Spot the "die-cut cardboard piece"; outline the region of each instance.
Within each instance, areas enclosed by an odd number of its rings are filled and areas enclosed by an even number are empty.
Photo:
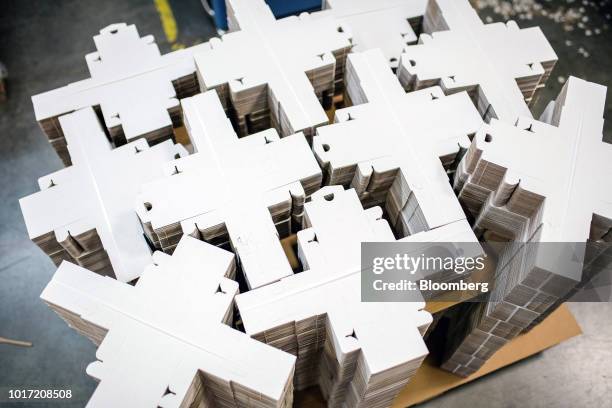
[[[612,145],[602,141],[603,117],[606,87],[570,77],[556,102],[548,108],[544,116],[550,120],[550,124],[523,117],[512,125],[496,119],[477,133],[457,172],[456,187],[464,206],[475,218],[474,228],[479,234],[489,230],[496,235],[516,242],[503,250],[497,272],[499,278],[491,301],[476,311],[466,336],[461,337],[445,367],[464,376],[472,373],[499,347],[547,316],[594,272],[592,265],[606,269],[605,264],[597,265],[601,256],[609,256],[609,233],[612,228],[612,191],[606,187],[612,173]],[[592,269],[585,274],[586,267]]]
[[[292,381],[295,357],[254,340],[227,325],[232,319],[234,297],[238,291],[238,283],[227,278],[234,273],[234,258],[231,253],[185,235],[172,256],[161,253],[154,254],[155,264],[147,267],[135,287],[90,272],[68,262],[63,263],[41,295],[43,300],[73,327],[99,345],[95,361],[87,367],[87,373],[99,380],[99,384],[88,403],[88,407],[130,406],[135,407],[176,407],[202,403],[216,405],[222,402],[228,406],[291,407],[292,397]]]
[[[215,91],[210,91],[182,101],[186,126],[196,153],[188,157],[167,164],[167,177],[144,185],[138,203],[137,212],[151,241],[160,249],[170,252],[184,232],[211,242],[224,243],[229,238],[239,258],[249,287],[258,287],[292,274],[279,242],[275,224],[286,225],[285,230],[290,231],[292,219],[299,224],[305,198],[321,185],[321,171],[303,135],[297,134],[280,139],[273,129],[239,139],[226,116]]]
[[[388,67],[380,49],[349,55],[347,66],[347,92],[354,106],[336,111],[335,124],[319,128],[313,142],[313,149],[319,162],[326,172],[326,184],[352,184],[363,199],[369,194],[381,193],[393,225],[403,236],[436,228],[466,218],[449,182],[443,163],[450,167],[469,145],[468,135],[475,133],[483,123],[466,93],[445,96],[438,86],[406,94]]]
[[[310,228],[298,232],[298,253],[305,271],[252,291],[237,296],[236,300],[246,332],[253,337],[297,356],[295,386],[300,389],[319,383],[329,406],[349,405],[389,406],[397,393],[411,378],[427,352],[421,337],[432,320],[430,314],[423,311],[424,302],[362,302],[360,294],[361,274],[360,257],[361,241],[395,241],[394,237],[378,206],[364,210],[354,189],[345,190],[340,186],[327,186],[316,192],[305,206],[304,224]],[[469,227],[465,221],[465,229],[447,226],[406,238],[417,242],[460,239],[461,231],[469,231]]]
[[[126,282],[138,277],[151,258],[151,251],[144,237],[140,223],[133,209],[133,204],[142,184],[163,176],[162,167],[164,163],[187,154],[184,148],[169,141],[150,147],[144,139],[135,141],[115,149],[108,142],[93,108],[86,108],[60,118],[74,165],[38,179],[41,191],[21,199],[20,204],[30,238],[59,265],[62,260],[68,260],[102,274],[114,275],[117,279]]]
[[[94,107],[103,119],[109,134],[116,146],[142,137],[151,143],[173,138],[173,126],[180,126],[180,110],[179,99],[197,93],[198,87],[193,56],[197,52],[204,52],[210,48],[207,43],[161,55],[151,35],[140,38],[135,26],[122,23],[109,25],[93,38],[98,51],[87,55],[86,60],[91,77],[32,97],[36,119],[66,165],[70,164],[70,157],[65,150],[64,132],[58,118],[73,111],[87,107]]]
[[[403,303],[362,303],[360,297],[360,246],[362,241],[393,240],[393,235],[379,207],[363,210],[354,189],[344,191],[340,186],[324,187],[305,205],[305,218],[311,227],[298,233],[298,252],[303,264],[308,270],[274,283],[240,295],[236,299],[247,335],[297,355],[295,386],[297,390],[318,383],[330,406],[368,404],[372,406],[387,406],[399,390],[414,373],[427,352],[419,330],[425,331],[431,320],[431,314],[422,311],[425,302]],[[387,385],[384,390],[379,389],[383,383]]]
[[[313,18],[306,13],[277,20],[263,0],[233,0],[226,2],[229,27],[233,31],[210,41],[211,52],[199,53],[195,56],[201,91],[216,89],[224,106],[235,111],[240,135],[250,134],[274,126],[283,137],[301,131],[309,137],[314,133],[314,128],[328,122],[327,116],[318,98],[333,95],[335,79],[343,76],[345,58],[351,47],[349,39],[339,23],[331,17]]]
[[[431,0],[428,5],[423,24],[425,34],[420,36],[418,45],[407,46],[402,54],[398,75],[404,87],[412,90],[439,84],[446,94],[466,90],[471,94],[484,119],[497,118],[513,124],[519,116],[531,116],[527,103],[533,101],[535,92],[544,85],[557,60],[556,54],[538,27],[519,29],[515,22],[484,24],[467,0]]]
[[[594,213],[606,218],[612,218],[612,192],[604,187],[606,178],[612,171],[612,146],[602,141],[603,117],[606,88],[574,77],[570,77],[556,102],[551,107],[553,113],[550,124],[525,117],[512,124],[496,120],[482,128],[477,134],[459,167],[456,187],[467,208],[478,219],[475,226],[493,230],[498,234],[524,241],[530,238],[542,222],[546,228],[542,231],[541,242],[585,242],[590,236],[591,221]],[[493,207],[499,207],[522,217],[514,224],[503,225],[498,222],[492,229],[484,225],[486,216],[482,212],[492,211]],[[483,194],[467,196],[468,190],[479,188]],[[488,200],[490,193],[497,193],[498,197]],[[511,195],[504,193],[512,187]],[[522,206],[520,200],[528,200]]]
[[[417,34],[420,30],[421,22],[427,6],[427,0],[382,0],[374,2],[366,0],[324,0],[322,7],[322,12],[312,14],[318,16],[332,15],[343,24],[343,28],[349,30],[349,34],[352,39],[354,52],[360,52],[371,49],[380,48],[392,68],[398,67],[401,52],[406,45],[417,43]]]

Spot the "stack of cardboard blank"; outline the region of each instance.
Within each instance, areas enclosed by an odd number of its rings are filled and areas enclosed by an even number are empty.
[[[343,28],[350,30],[349,34],[352,39],[353,47],[353,52],[361,52],[369,49],[380,48],[392,69],[397,68],[402,50],[407,45],[416,43],[422,20],[428,0],[381,0],[377,1],[361,0],[324,0],[322,6],[322,12],[313,13],[313,16],[333,16],[343,24]]]
[[[467,0],[407,1],[326,0],[323,11],[277,20],[263,0],[226,0],[230,33],[201,45],[161,56],[151,36],[140,38],[134,26],[112,24],[94,38],[98,52],[86,56],[91,78],[33,97],[37,120],[69,167],[39,179],[41,191],[19,200],[30,237],[60,267],[40,297],[69,324],[98,345],[97,360],[86,371],[100,382],[88,406],[182,407],[186,406],[283,407],[292,405],[293,390],[318,385],[329,407],[387,407],[417,371],[428,352],[422,337],[433,321],[423,302],[433,294],[417,292],[413,301],[362,302],[364,277],[371,272],[360,257],[362,242],[406,243],[405,252],[425,253],[430,243],[465,243],[461,257],[475,258],[485,254],[477,239],[500,241],[492,292],[451,311],[442,368],[461,376],[473,374],[502,346],[539,322],[597,273],[611,266],[612,192],[607,188],[612,170],[612,145],[602,142],[604,87],[570,77],[556,102],[550,104],[538,122],[527,108],[550,74],[557,57],[538,27],[520,30],[514,22],[484,25]],[[279,240],[295,232],[303,272],[295,274]],[[420,279],[444,283],[468,278],[470,271],[417,271]],[[337,110],[331,125],[322,106],[341,88],[352,107]],[[184,123],[194,154],[168,140],[180,123]],[[246,333],[233,329],[235,305]],[[248,292],[238,295],[237,275],[244,278]],[[423,14],[423,34],[414,46]]]
[[[466,93],[445,96],[437,86],[406,94],[389,68],[380,49],[350,55],[347,64],[347,92],[355,106],[336,111],[335,124],[319,128],[313,142],[313,150],[324,171],[326,184],[349,184],[356,189],[366,206],[385,204],[392,226],[401,237],[466,219],[448,180],[444,165],[450,168],[470,142],[468,136],[475,133],[483,123]]]
[[[497,281],[489,302],[480,307],[467,325],[458,325],[456,331],[464,333],[452,350],[444,367],[461,375],[471,374],[485,362],[477,354],[480,347],[493,351],[536,321],[546,316],[586,278],[582,273],[583,268],[596,261],[600,253],[586,253],[587,241],[604,244],[612,226],[612,192],[606,187],[612,170],[612,145],[602,141],[603,117],[606,88],[571,76],[556,102],[549,106],[544,116],[551,124],[523,117],[512,125],[495,119],[477,133],[457,172],[455,183],[461,201],[475,219],[474,228],[478,234],[488,231],[512,241],[501,254],[496,273]]]
[[[256,339],[296,355],[295,385],[298,390],[318,383],[330,406],[388,406],[399,391],[410,379],[428,352],[421,336],[431,321],[431,314],[421,310],[425,302],[387,303],[363,303],[360,299],[360,245],[362,241],[393,241],[393,235],[379,208],[363,209],[354,190],[345,190],[339,186],[322,188],[305,206],[305,217],[308,228],[298,233],[299,256],[306,271],[238,296],[236,300],[246,332]]]
[[[423,33],[420,37],[418,45],[407,46],[402,54],[398,75],[402,84],[406,89],[413,90],[439,84],[447,94],[465,90],[469,92],[483,117],[488,121],[493,117],[513,123],[521,116],[532,117],[527,104],[534,100],[536,91],[544,86],[557,60],[556,54],[538,27],[519,29],[515,22],[484,24],[467,0],[430,0],[423,23]]]
[[[173,126],[181,125],[179,99],[198,93],[198,87],[193,56],[195,52],[210,49],[207,43],[161,55],[152,35],[140,38],[135,25],[113,24],[103,29],[93,38],[98,51],[87,55],[86,59],[91,77],[32,97],[36,119],[65,164],[70,164],[70,157],[66,149],[64,131],[58,119],[63,115],[85,107],[94,107],[103,120],[109,135],[116,147],[142,137],[153,144],[173,137]]]
[[[241,137],[274,126],[283,137],[301,131],[308,136],[312,135],[316,127],[327,123],[327,117],[320,101],[325,96],[333,95],[335,78],[344,75],[344,62],[351,46],[348,36],[343,31],[340,24],[332,17],[314,18],[307,14],[276,20],[266,3],[262,0],[227,0],[229,27],[234,31],[210,41],[211,51],[196,54],[195,59],[202,91],[216,89],[224,106],[236,121]]]
[[[238,291],[238,283],[227,278],[234,270],[234,256],[229,252],[187,236],[180,242],[173,256],[157,252],[153,256],[155,264],[147,267],[135,287],[95,274],[68,262],[63,263],[41,295],[42,299],[70,325],[99,345],[95,361],[87,367],[87,373],[100,381],[87,406],[92,408],[118,406],[143,407],[225,406],[230,407],[291,407],[293,391],[292,382],[295,357],[252,339],[227,325],[232,319],[234,297]]]
[[[65,259],[101,274],[112,275],[122,281],[130,281],[139,276],[143,269],[150,261],[150,250],[132,206],[142,184],[162,176],[162,164],[188,153],[183,147],[168,140],[151,148],[143,138],[115,149],[108,142],[97,116],[92,108],[85,108],[59,118],[73,161],[71,166],[43,177],[38,181],[41,191],[21,199],[20,204],[30,238],[58,265]]]
[[[302,133],[280,138],[273,129],[239,139],[225,114],[216,92],[210,91],[182,101],[186,126],[196,153],[190,156],[173,161],[166,166],[166,177],[143,185],[139,198],[137,211],[147,236],[160,249],[171,252],[184,232],[207,241],[221,243],[229,239],[238,257],[249,286],[257,287],[277,280],[293,273],[281,249],[275,223],[285,235],[292,229],[292,223],[299,227],[305,199],[321,185],[321,171]]]

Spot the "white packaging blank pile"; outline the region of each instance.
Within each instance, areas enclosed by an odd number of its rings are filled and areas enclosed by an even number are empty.
[[[290,407],[292,403],[292,381],[295,357],[252,339],[227,325],[232,319],[234,297],[238,291],[238,283],[226,277],[233,275],[235,265],[232,253],[185,235],[172,256],[157,251],[153,258],[155,263],[147,267],[135,287],[88,271],[68,262],[63,263],[40,297],[70,325],[99,345],[96,355],[97,360],[87,367],[88,374],[100,381],[88,404],[89,408],[125,406],[148,408],[155,407],[211,406],[247,407]]]
[[[207,43],[161,55],[152,35],[140,38],[135,25],[113,24],[101,30],[99,35],[93,37],[98,51],[87,55],[86,60],[91,77],[32,97],[36,119],[65,164],[70,164],[70,157],[66,149],[63,129],[58,119],[63,115],[85,107],[94,107],[102,118],[111,139],[117,146],[142,137],[153,143],[173,138],[173,126],[180,126],[180,108],[179,99],[195,94],[198,90],[193,56],[195,52],[210,49]]]
[[[427,0],[380,0],[376,1],[364,0],[324,0],[322,6],[323,11],[314,14],[314,16],[325,16],[332,15],[342,23],[344,29],[349,29],[353,45],[352,52],[359,52],[380,47],[389,64],[394,69],[398,67],[401,52],[406,45],[416,43],[421,24],[427,5]]]
[[[326,174],[326,183],[352,185],[364,201],[373,204],[384,203],[393,228],[403,236],[436,228],[454,222],[465,220],[465,216],[451,187],[443,164],[452,165],[461,150],[469,146],[469,135],[475,133],[483,122],[466,93],[445,96],[437,86],[406,94],[389,68],[382,54],[378,49],[350,55],[347,65],[347,93],[355,106],[337,111],[335,124],[319,128],[313,143],[313,149]]]
[[[378,206],[364,211],[354,190],[344,191],[342,187],[325,187],[315,194],[305,209],[306,222],[310,227],[298,233],[299,256],[306,271],[261,288],[239,295],[236,300],[246,332],[256,339],[297,355],[295,387],[299,389],[318,383],[330,406],[388,406],[399,391],[411,378],[428,352],[421,336],[431,321],[431,314],[421,311],[425,302],[385,303],[362,303],[360,299],[360,245],[362,241],[394,241],[393,235]]]
[[[494,120],[478,132],[457,171],[456,186],[464,206],[475,218],[474,228],[478,234],[488,231],[517,243],[507,247],[498,264],[496,287],[489,302],[475,314],[464,339],[445,366],[464,375],[472,373],[485,362],[482,358],[471,359],[482,343],[497,337],[493,351],[531,325],[533,321],[549,314],[555,304],[583,281],[582,270],[584,265],[597,261],[598,254],[591,254],[590,259],[585,259],[585,241],[603,241],[612,227],[612,191],[605,187],[612,172],[612,145],[602,141],[603,113],[606,88],[571,76],[556,102],[548,107],[545,116],[551,123],[525,118],[511,124]],[[497,328],[498,332],[489,334]]]
[[[405,88],[412,90],[439,84],[447,94],[465,90],[470,93],[482,116],[487,119],[496,118],[512,123],[520,116],[532,116],[526,103],[531,102],[536,91],[545,84],[557,60],[556,54],[538,27],[519,29],[515,22],[484,24],[467,0],[431,0],[428,5],[418,45],[407,46],[402,54],[398,75]]]
[[[119,280],[126,282],[137,278],[150,260],[150,250],[144,237],[138,218],[133,210],[134,202],[142,184],[162,176],[162,165],[178,157],[187,155],[185,148],[168,140],[151,148],[143,138],[115,149],[109,143],[93,109],[86,108],[59,118],[73,161],[73,165],[38,179],[41,191],[21,199],[20,204],[30,238],[58,265],[65,259],[102,274],[113,275]]]
[[[319,99],[333,95],[335,79],[343,77],[345,58],[351,47],[348,36],[343,32],[340,25],[333,17],[313,18],[307,14],[276,20],[270,9],[263,0],[227,0],[228,24],[233,31],[210,41],[211,51],[195,54],[201,91],[216,89],[225,108],[234,112],[240,135],[250,134],[274,126],[283,137],[301,131],[308,136],[312,135],[316,127],[327,123],[327,117]]]
[[[30,238],[60,266],[40,297],[71,326],[100,346],[86,372],[100,381],[87,406],[94,407],[292,407],[294,391],[318,385],[329,407],[388,407],[416,373],[429,352],[422,335],[444,332],[443,352],[441,368],[463,377],[473,374],[505,344],[536,325],[610,263],[612,231],[612,145],[602,142],[604,87],[571,77],[538,122],[528,110],[558,59],[539,28],[519,29],[515,22],[483,24],[467,0],[325,0],[322,11],[277,20],[264,0],[226,0],[230,32],[205,44],[161,55],[151,36],[140,38],[134,25],[112,24],[93,37],[98,51],[86,56],[91,78],[32,97],[37,120],[68,167],[39,179],[40,191],[19,200]],[[372,272],[360,257],[363,243],[406,243],[406,254],[445,243],[471,244],[459,256],[470,258],[493,255],[487,262],[492,291],[436,317],[437,327],[424,302],[440,294],[433,290],[417,291],[413,301],[366,302],[362,286]],[[432,271],[414,267],[418,280],[429,280],[433,286],[480,277],[451,268]],[[333,125],[323,107],[342,91],[346,108],[336,110]],[[296,233],[299,268],[292,268],[284,239]],[[170,140],[181,123],[186,128],[193,154]],[[495,248],[494,240],[509,242]]]
[[[290,231],[292,221],[300,226],[304,200],[321,185],[321,172],[303,134],[295,134],[280,139],[273,129],[239,139],[226,116],[215,91],[205,93],[183,100],[186,126],[196,153],[168,164],[166,177],[143,185],[138,206],[138,214],[148,235],[158,248],[170,253],[184,232],[206,240],[226,241],[228,236],[238,256],[249,287],[254,288],[277,280],[293,273],[278,240],[277,223],[281,230]]]

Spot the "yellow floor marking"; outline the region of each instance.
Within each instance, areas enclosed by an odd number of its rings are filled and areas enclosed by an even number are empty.
[[[172,49],[172,50],[181,49],[185,47],[184,45],[177,42],[178,36],[178,27],[168,0],[154,0],[155,6],[160,18],[165,36]]]

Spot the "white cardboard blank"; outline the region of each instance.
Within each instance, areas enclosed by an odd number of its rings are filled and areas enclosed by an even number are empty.
[[[523,117],[513,125],[495,120],[478,132],[458,169],[456,184],[460,199],[475,218],[474,229],[480,232],[487,230],[520,243],[532,241],[561,243],[560,245],[539,251],[533,267],[579,282],[581,278],[581,265],[584,255],[584,246],[569,250],[569,246],[589,240],[600,241],[612,226],[612,192],[605,188],[611,173],[612,146],[602,141],[603,117],[606,88],[571,76],[556,102],[549,108],[551,124]],[[549,251],[554,249],[560,253],[553,257]]]
[[[345,402],[350,406],[366,403],[382,378],[390,381],[386,390],[372,406],[385,406],[409,379],[427,353],[419,328],[423,333],[431,321],[431,315],[423,310],[424,302],[402,303],[362,303],[360,296],[360,246],[362,241],[389,241],[395,239],[379,208],[363,209],[354,190],[345,191],[339,186],[323,187],[305,206],[305,218],[311,227],[298,233],[299,257],[307,270],[274,283],[237,296],[236,300],[246,332],[255,338],[297,355],[295,386],[299,389],[319,383],[331,407]],[[317,353],[324,348],[324,362],[318,363]]]
[[[324,0],[322,7],[323,11],[312,15],[319,16],[332,15],[342,23],[344,28],[350,30],[349,34],[352,39],[354,53],[371,49],[380,48],[392,68],[397,68],[402,50],[406,45],[416,43],[417,39],[416,33],[426,9],[427,0],[381,0],[377,1],[361,0]]]
[[[180,122],[180,107],[178,98],[193,95],[197,90],[197,81],[195,75],[194,53],[210,49],[207,43],[161,55],[152,35],[140,38],[135,26],[122,23],[111,25],[103,29],[93,38],[98,51],[87,55],[86,59],[91,78],[79,81],[57,89],[36,95],[32,97],[36,119],[51,141],[62,139],[64,133],[58,120],[60,116],[85,107],[98,107],[111,136],[117,144],[128,142],[143,137],[150,141],[158,141],[172,137],[173,120]]]
[[[475,218],[474,228],[479,234],[485,232],[510,240],[512,244],[502,250],[496,273],[496,283],[489,302],[474,311],[467,328],[459,326],[457,342],[443,368],[463,376],[473,373],[501,346],[545,317],[577,287],[586,284],[591,276],[582,272],[603,254],[585,249],[585,242],[603,244],[612,229],[612,190],[608,189],[612,168],[612,145],[602,141],[603,117],[606,88],[570,76],[557,100],[547,110],[543,118],[550,120],[550,124],[523,117],[513,124],[494,119],[475,136],[457,171],[456,188],[465,207]]]
[[[489,220],[487,228],[503,236],[514,233],[517,240],[524,242],[530,238],[541,223],[543,227],[540,238],[541,242],[584,242],[588,239],[602,239],[591,235],[591,224],[594,214],[608,219],[612,219],[612,192],[605,187],[612,172],[612,146],[602,141],[603,117],[606,87],[570,76],[555,104],[550,124],[527,118],[523,118],[514,124],[495,120],[478,132],[458,169],[456,185],[460,190],[460,199],[464,200],[477,218],[476,228],[483,227],[478,222],[487,218],[482,212],[492,211],[496,207],[521,217],[516,221],[523,226],[501,225],[495,226]],[[485,195],[466,195],[470,187],[479,188]],[[512,194],[504,194],[508,188],[512,188]]]
[[[88,365],[87,372],[100,381],[87,406],[92,407],[124,406],[143,407],[157,406],[167,408],[203,403],[217,405],[221,400],[232,406],[290,406],[292,398],[292,379],[295,357],[263,344],[226,325],[231,320],[234,297],[238,290],[237,283],[227,278],[234,272],[233,254],[187,236],[182,239],[172,257],[158,252],[154,255],[155,264],[148,267],[135,287],[90,272],[67,262],[62,264],[41,295],[42,299],[73,327],[100,345],[96,355],[97,361]]]
[[[402,54],[398,76],[406,89],[416,89],[439,84],[447,94],[465,90],[469,91],[483,116],[488,119],[492,117],[514,123],[519,116],[532,116],[525,102],[530,102],[538,88],[543,87],[557,59],[556,54],[538,27],[519,29],[515,22],[483,24],[467,0],[431,0],[424,19],[424,31],[431,34],[422,34],[417,45],[407,46]]]
[[[327,122],[327,117],[318,99],[325,92],[333,94],[335,78],[343,73],[345,55],[352,45],[338,22],[331,17],[313,18],[307,14],[277,20],[263,0],[232,0],[227,2],[228,24],[233,31],[210,41],[211,51],[196,54],[195,59],[202,91],[215,89],[219,92],[222,102],[226,107],[231,103],[239,118],[257,111],[269,109],[275,126],[283,137],[301,131],[311,136],[314,128]]]
[[[111,147],[92,108],[86,108],[60,118],[74,165],[39,179],[41,191],[21,199],[20,204],[30,238],[34,241],[59,264],[64,259],[77,262],[84,266],[93,266],[81,261],[97,251],[105,252],[110,262],[101,261],[94,270],[103,273],[113,273],[120,280],[126,282],[138,277],[151,258],[150,250],[143,236],[143,232],[133,208],[133,203],[142,184],[163,175],[162,168],[164,163],[187,154],[184,148],[169,141],[150,147],[145,140],[138,140],[115,149]]]
[[[301,204],[321,183],[321,171],[303,135],[297,134],[280,139],[274,129],[238,139],[214,91],[210,91],[182,101],[188,131],[197,153],[167,164],[167,177],[144,185],[137,206],[138,214],[150,237],[162,250],[171,251],[183,232],[211,240],[210,231],[216,236],[229,234],[232,244],[236,250],[250,287],[257,287],[277,280],[292,273],[279,242],[274,225],[280,221],[290,223],[292,216],[299,217],[302,211]],[[274,221],[275,214],[282,219]]]
[[[394,169],[399,169],[399,175],[392,174],[388,182],[376,187],[388,189],[394,178],[396,184],[401,182],[397,195],[399,211],[405,211],[407,220],[416,212],[423,213],[419,222],[413,216],[409,234],[435,228],[466,218],[448,180],[441,158],[452,164],[462,149],[469,147],[468,135],[475,133],[483,123],[466,93],[445,96],[438,86],[406,94],[386,63],[381,51],[372,50],[349,55],[347,66],[347,92],[355,106],[336,111],[335,124],[319,128],[313,142],[313,149],[318,160],[328,175],[328,182],[346,184],[349,180],[361,195],[375,185],[376,176]],[[408,209],[415,197],[417,206]]]

